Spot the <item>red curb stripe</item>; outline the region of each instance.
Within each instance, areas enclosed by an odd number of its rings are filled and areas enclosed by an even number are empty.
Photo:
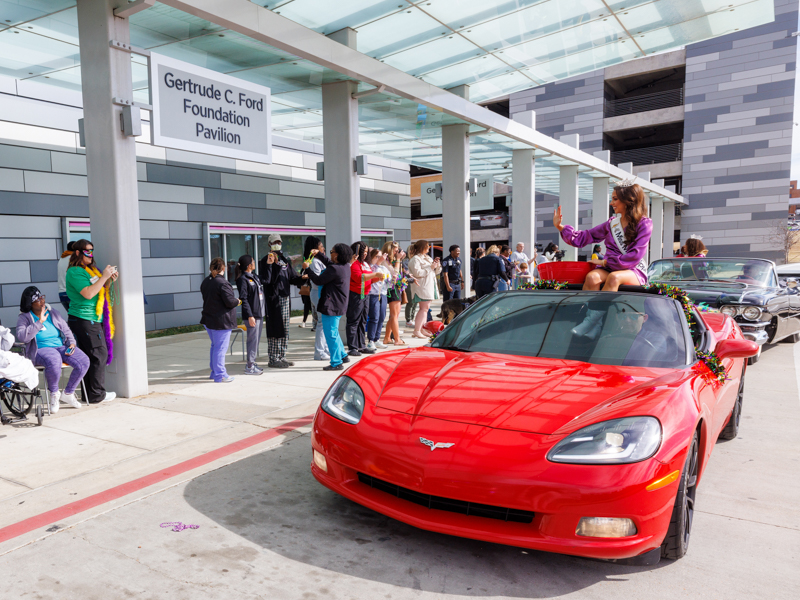
[[[161,470],[43,513],[0,529],[0,543],[4,542],[39,528],[80,513],[125,496],[150,486],[212,462],[218,459],[290,432],[313,422],[313,414],[287,423],[279,427],[262,432]]]

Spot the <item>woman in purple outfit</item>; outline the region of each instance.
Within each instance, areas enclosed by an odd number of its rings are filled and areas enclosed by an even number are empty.
[[[586,231],[579,231],[568,225],[562,225],[562,214],[560,205],[554,212],[553,223],[567,244],[580,248],[592,243],[605,242],[607,250],[605,258],[601,260],[591,260],[597,267],[587,275],[583,286],[583,290],[617,291],[621,285],[643,285],[647,283],[647,268],[646,255],[652,232],[652,221],[646,216],[647,208],[644,192],[633,177],[619,183],[613,190],[611,205],[615,214],[606,222]],[[573,329],[573,334],[594,338],[600,333],[602,312],[589,308],[586,318],[582,324]]]

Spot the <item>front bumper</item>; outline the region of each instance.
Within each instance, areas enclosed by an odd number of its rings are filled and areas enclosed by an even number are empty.
[[[327,473],[312,463],[312,473],[319,482],[343,496],[383,514],[422,529],[495,543],[601,559],[623,559],[638,556],[659,547],[667,533],[678,482],[650,492],[645,486],[682,465],[682,455],[667,465],[655,459],[629,465],[570,465],[550,463],[544,456],[556,441],[542,435],[492,429],[385,411],[356,426],[347,425],[319,410],[312,433],[312,447],[326,457]],[[367,484],[368,478],[375,478],[417,494],[535,513],[531,522],[515,522],[430,508]],[[637,529],[636,535],[623,538],[589,538],[575,534],[580,517],[612,517],[633,519]],[[454,448],[432,450],[418,442],[420,437],[437,441],[456,441]]]
[[[760,345],[764,345],[769,339],[769,335],[764,327],[761,327],[757,325],[750,325],[746,323],[737,323],[741,328],[743,337],[748,340],[753,341]]]

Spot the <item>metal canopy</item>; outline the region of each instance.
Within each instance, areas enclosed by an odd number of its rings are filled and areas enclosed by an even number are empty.
[[[494,0],[285,0],[250,2],[246,0],[166,0],[130,17],[131,41],[134,45],[270,87],[273,93],[273,123],[277,134],[320,143],[322,134],[321,85],[348,78],[359,82],[359,92],[383,85],[384,92],[359,98],[360,146],[363,152],[428,167],[441,169],[441,126],[469,122],[472,132],[482,132],[471,137],[471,170],[474,175],[511,176],[510,162],[513,149],[536,148],[537,191],[558,194],[558,166],[580,164],[580,198],[591,199],[593,177],[623,178],[626,172],[441,89],[466,83],[475,102],[642,56],[773,20],[773,0]],[[0,74],[81,90],[75,0],[30,0],[20,5],[0,1]],[[139,100],[147,100],[146,59],[133,55],[134,88]],[[358,31],[359,53],[323,36],[348,26]],[[643,181],[643,186],[667,199],[682,202],[681,197]]]

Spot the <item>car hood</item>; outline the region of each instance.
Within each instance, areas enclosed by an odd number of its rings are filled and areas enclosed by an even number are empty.
[[[387,381],[377,403],[379,408],[420,416],[495,428],[542,434],[552,434],[582,416],[624,399],[643,397],[664,382],[658,382],[674,374],[677,370],[596,365],[575,361],[481,353],[467,353],[427,348],[408,353],[399,363]]]
[[[731,304],[763,306],[769,298],[778,294],[781,288],[759,286],[755,285],[731,283],[727,285],[723,283],[707,283],[691,281],[663,281],[662,283],[678,287],[686,291],[692,301],[698,304],[702,302],[714,307]]]

